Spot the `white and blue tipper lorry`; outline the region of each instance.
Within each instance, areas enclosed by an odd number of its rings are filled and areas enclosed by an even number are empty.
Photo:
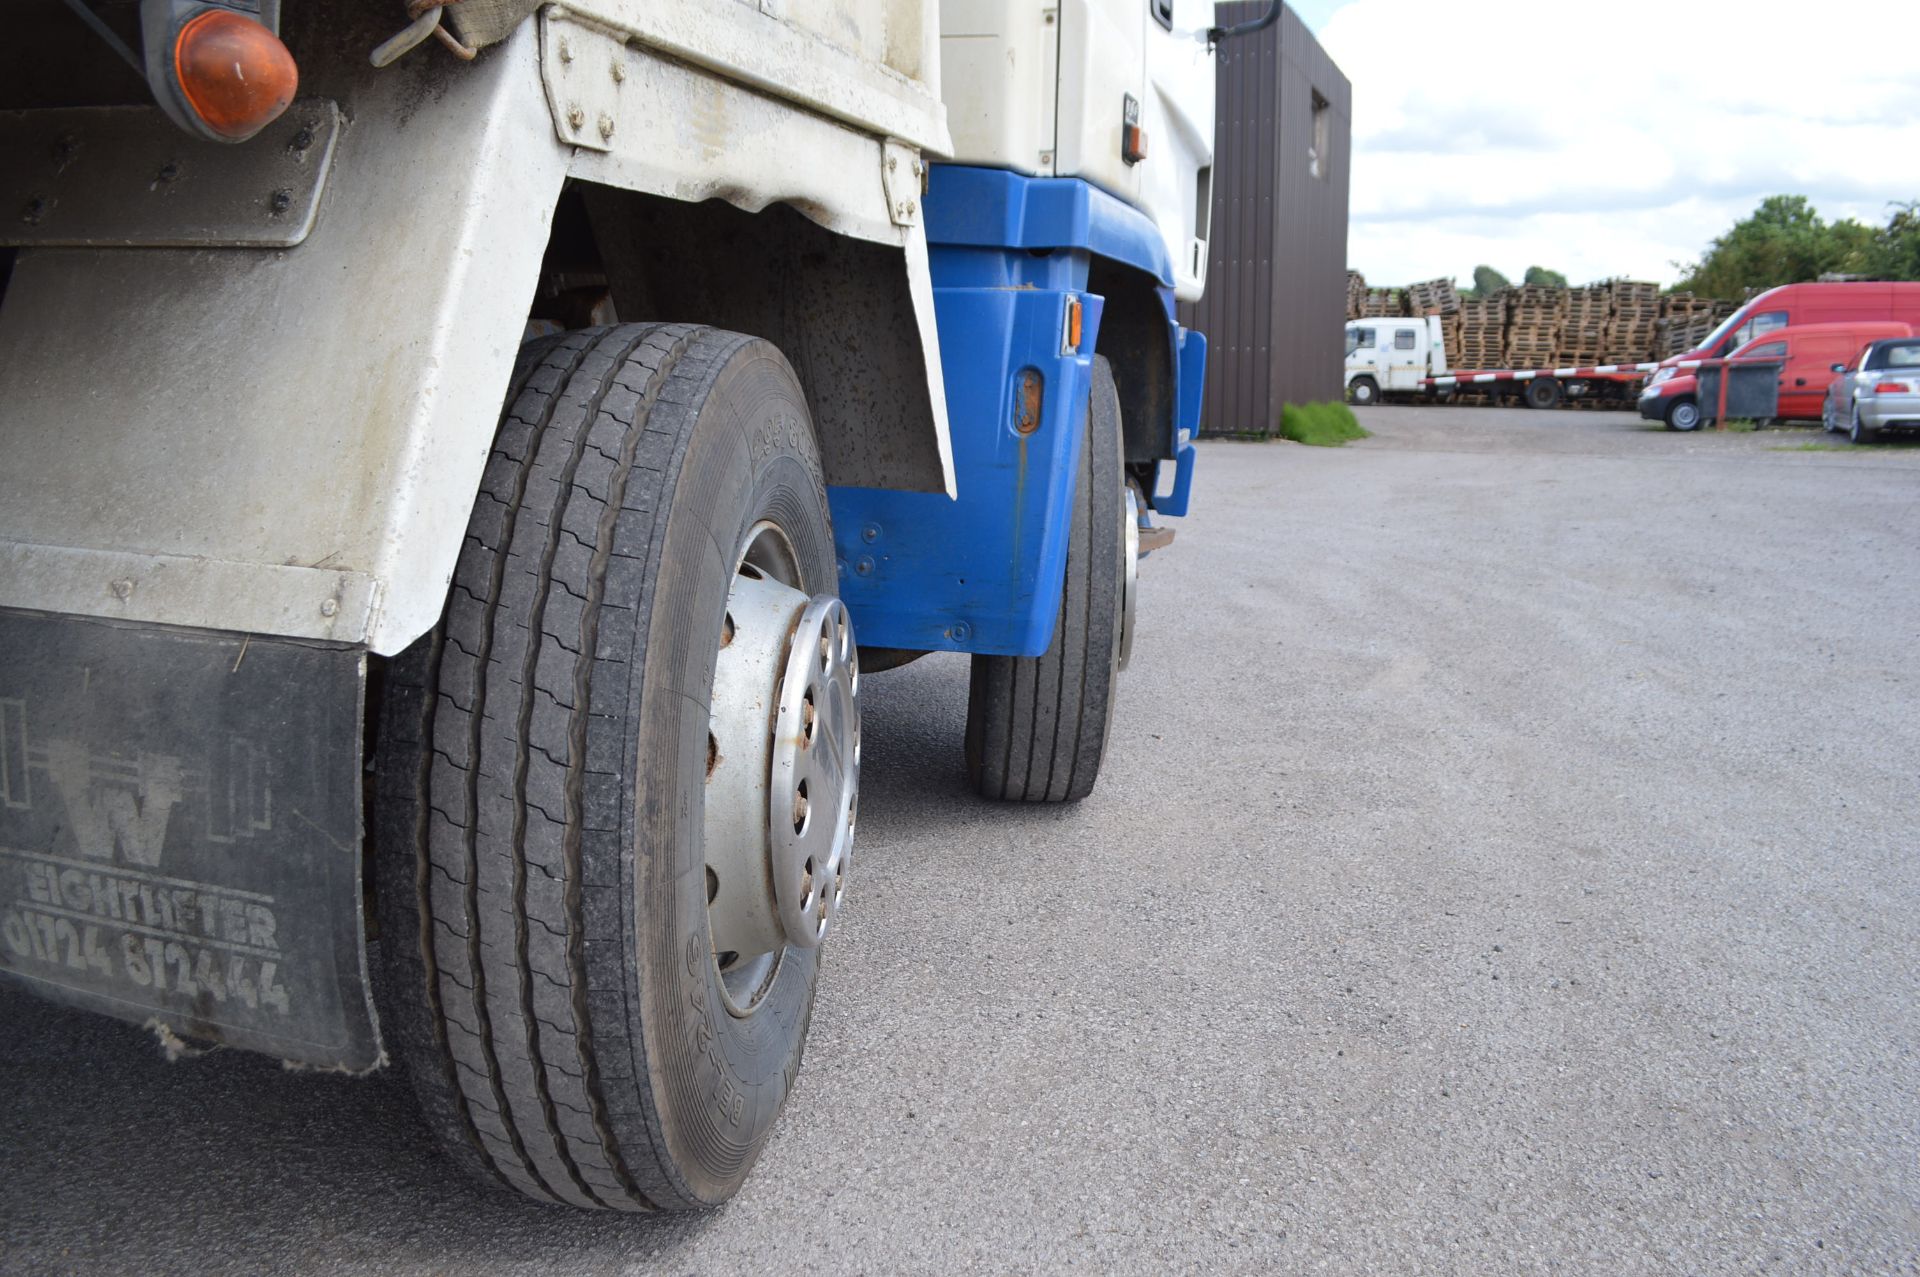
[[[319,1069],[405,1068],[449,1157],[477,1176],[540,1200],[622,1211],[710,1207],[740,1187],[797,1077],[823,947],[848,886],[858,811],[860,704],[877,672],[932,651],[971,653],[967,779],[989,799],[1073,802],[1095,785],[1129,639],[1141,538],[1188,508],[1206,347],[1172,317],[1205,277],[1218,30],[1200,0],[17,0],[0,73],[0,978],[57,1001]]]

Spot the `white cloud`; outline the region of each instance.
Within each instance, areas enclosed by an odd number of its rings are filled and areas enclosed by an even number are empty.
[[[1768,194],[1806,194],[1825,217],[1884,222],[1888,201],[1920,198],[1920,5],[1912,0],[1842,0],[1819,6],[1700,4],[1628,0],[1602,7],[1512,0],[1352,0],[1327,16],[1318,37],[1354,85],[1351,264],[1376,284],[1401,284],[1448,274],[1465,279],[1483,261],[1515,278],[1533,263],[1562,271],[1576,282],[1620,275],[1670,282],[1684,263]]]

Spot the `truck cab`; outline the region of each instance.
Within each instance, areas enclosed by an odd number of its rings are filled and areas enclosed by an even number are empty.
[[[1357,405],[1373,404],[1388,395],[1419,393],[1423,379],[1447,373],[1447,361],[1442,320],[1437,315],[1420,318],[1385,318],[1350,320],[1345,324],[1345,382],[1348,400]]]

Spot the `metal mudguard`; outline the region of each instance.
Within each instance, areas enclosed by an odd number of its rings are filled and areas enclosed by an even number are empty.
[[[359,740],[366,657],[358,648],[0,610],[0,974],[56,1001],[171,1030],[183,1037],[259,1050],[310,1065],[364,1071],[383,1060],[368,988],[361,904]]]

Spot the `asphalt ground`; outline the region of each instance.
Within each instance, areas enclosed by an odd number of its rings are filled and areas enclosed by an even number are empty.
[[[939,657],[869,681],[861,839],[851,905],[830,948],[805,1068],[759,1167],[736,1202],[703,1218],[589,1218],[469,1189],[428,1146],[403,1078],[306,1075],[236,1052],[168,1063],[143,1031],[0,994],[0,1269],[11,1272],[476,1274],[1239,1270],[1405,1273],[1892,1273],[1920,1269],[1920,741],[1920,446],[1803,452],[1814,433],[1674,436],[1620,413],[1381,407],[1362,414],[1376,437],[1337,451],[1279,443],[1202,445],[1195,515],[1145,566],[1141,629],[1100,788],[1078,807],[1036,811],[977,802],[960,785],[967,664]]]

